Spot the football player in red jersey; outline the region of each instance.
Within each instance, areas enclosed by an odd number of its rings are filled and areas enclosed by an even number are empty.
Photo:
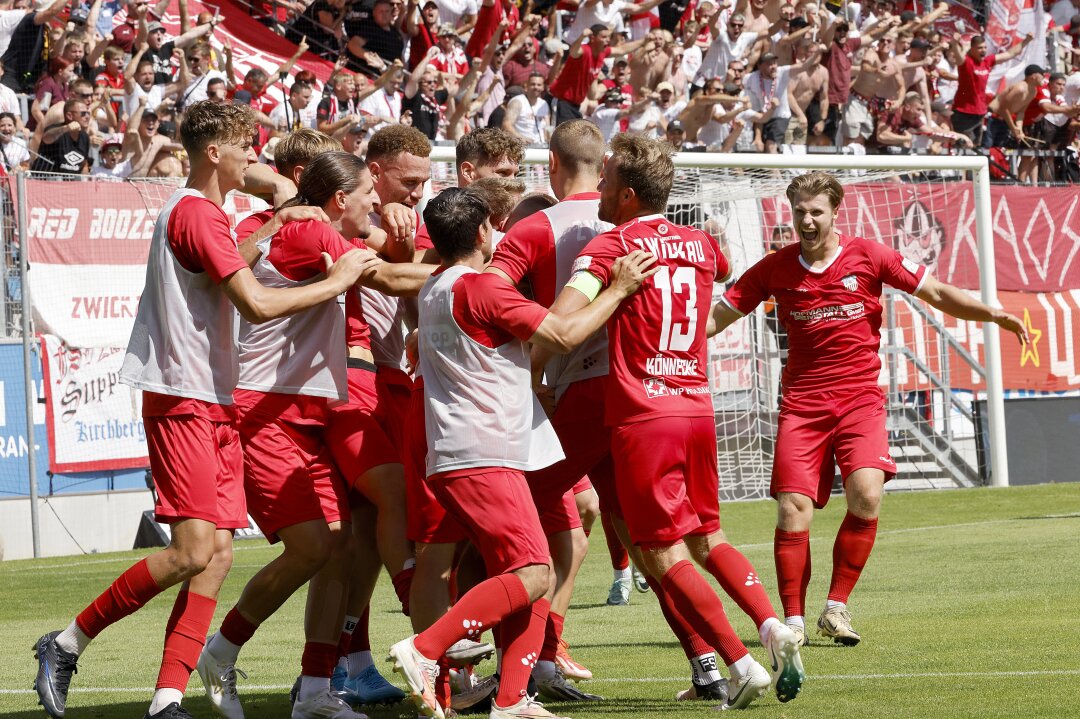
[[[551,309],[562,314],[588,303],[611,280],[612,262],[634,250],[642,248],[656,255],[658,270],[638,294],[625,301],[608,322],[610,372],[605,403],[606,423],[611,426],[618,494],[630,538],[642,551],[646,571],[656,579],[694,630],[719,651],[732,674],[725,708],[744,708],[768,690],[771,676],[749,654],[728,622],[718,596],[694,567],[691,558],[707,569],[755,622],[771,660],[778,699],[786,702],[796,697],[804,679],[796,635],[780,622],[755,571],[746,558],[728,543],[720,527],[716,443],[711,394],[705,371],[707,359],[705,332],[713,283],[726,278],[730,269],[714,237],[694,228],[675,225],[662,216],[675,175],[670,145],[638,137],[617,135],[600,182],[599,218],[617,226],[591,240],[574,264],[575,273]]]
[[[934,279],[920,266],[877,242],[838,234],[833,227],[845,192],[839,182],[826,172],[813,172],[796,178],[786,189],[799,242],[768,255],[746,271],[711,311],[708,332],[711,337],[770,297],[776,297],[777,317],[789,336],[788,362],[782,376],[782,399],[770,493],[779,502],[774,551],[779,587],[787,622],[805,644],[805,595],[810,576],[809,530],[814,509],[824,507],[829,498],[836,463],[840,467],[848,508],[833,547],[833,570],[826,606],[818,620],[819,634],[843,645],[856,645],[861,637],[852,627],[846,603],[874,545],[883,486],[895,473],[885,426],[885,398],[878,384],[882,285],[887,284],[910,293],[949,315],[968,321],[994,322],[1027,343],[1026,329],[1018,318],[987,306],[958,289]]]

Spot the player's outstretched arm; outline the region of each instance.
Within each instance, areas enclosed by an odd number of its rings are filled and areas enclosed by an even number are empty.
[[[429,277],[438,266],[433,264],[424,264],[409,262],[384,262],[374,267],[374,270],[361,279],[359,284],[391,296],[416,296]]]
[[[939,281],[932,277],[927,277],[915,296],[943,312],[959,319],[970,321],[993,322],[1003,329],[1015,334],[1022,345],[1026,345],[1029,340],[1027,331],[1020,319],[1002,310],[991,308],[955,287]]]
[[[533,345],[554,353],[567,353],[598,331],[625,298],[637,291],[644,280],[656,272],[658,268],[649,269],[656,261],[655,256],[641,250],[636,250],[616,260],[611,269],[611,282],[589,305],[565,315],[560,315],[550,312],[529,340]]]
[[[257,324],[281,317],[291,315],[333,298],[355,285],[359,279],[383,262],[370,250],[354,249],[342,254],[335,263],[327,254],[323,253],[327,268],[327,275],[325,279],[306,285],[287,288],[268,288],[259,283],[250,269],[244,268],[223,279],[221,287],[246,321]]]
[[[712,337],[719,333],[742,317],[741,315],[724,302],[719,302],[714,304],[709,314],[706,326],[706,337]]]

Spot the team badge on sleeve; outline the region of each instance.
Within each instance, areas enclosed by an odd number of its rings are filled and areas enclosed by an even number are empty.
[[[920,268],[920,265],[909,259],[905,258],[902,261],[902,266],[912,274],[917,275]]]
[[[582,255],[575,259],[571,269],[571,275],[572,275],[580,271],[586,271],[591,266],[592,256]]]
[[[855,275],[848,275],[843,277],[841,281],[843,285],[847,290],[852,292],[856,291],[858,287],[858,283],[857,279]]]

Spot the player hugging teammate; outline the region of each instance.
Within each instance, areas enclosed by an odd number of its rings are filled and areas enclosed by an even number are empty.
[[[393,125],[376,132],[362,161],[316,131],[298,130],[277,147],[279,176],[253,164],[251,110],[205,102],[190,107],[179,133],[193,165],[187,185],[167,201],[155,224],[144,290],[121,378],[141,391],[159,519],[172,525],[171,544],[127,569],[64,630],[47,633],[36,642],[38,696],[50,717],[63,717],[77,660],[98,633],[179,583],[148,719],[189,719],[181,703],[191,672],[197,669],[218,715],[243,719],[234,666],[245,642],[300,586],[310,584],[301,672],[294,691],[292,719],[364,717],[350,706],[404,698],[375,670],[368,638],[368,602],[382,566],[417,633],[393,645],[390,653],[420,711],[436,718],[487,700],[493,719],[553,717],[526,689],[531,675],[543,697],[564,701],[598,701],[566,682],[589,674],[566,653],[561,630],[588,536],[575,499],[592,479],[605,515],[653,590],[692,667],[692,685],[678,698],[719,700],[725,708],[744,708],[772,687],[781,702],[793,700],[802,688],[810,520],[828,499],[834,462],[843,473],[848,511],[834,544],[832,581],[818,632],[845,645],[859,642],[845,604],[873,545],[883,485],[893,474],[877,377],[882,284],[896,286],[961,319],[993,322],[1027,340],[1018,319],[983,305],[876,243],[834,232],[844,189],[824,172],[797,177],[788,188],[798,240],[751,267],[711,309],[712,287],[730,272],[714,237],[663,217],[675,172],[669,145],[636,137],[616,135],[609,158],[597,127],[581,119],[559,125],[549,143],[552,198],[530,196],[518,206],[521,144],[496,128],[469,133],[458,145],[458,185],[429,200],[422,224],[415,209],[431,176],[430,143],[414,128]],[[789,342],[772,490],[779,506],[774,553],[785,622],[777,616],[755,567],[727,541],[720,524],[716,443],[705,341],[772,295]],[[283,552],[253,576],[215,634],[206,642],[220,588],[231,566],[233,530],[247,525],[248,512]],[[694,564],[705,569],[756,624],[769,668],[755,660],[732,628],[720,600]],[[221,205],[233,190],[273,192],[279,209],[252,216],[233,232]],[[498,676],[475,683],[466,670],[464,691],[450,699],[448,668],[472,665],[495,650],[482,639],[490,629],[500,650]],[[416,328],[416,356],[406,358],[406,328]]]

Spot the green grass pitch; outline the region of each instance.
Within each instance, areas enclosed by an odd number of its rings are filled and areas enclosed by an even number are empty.
[[[1080,642],[1077,638],[1080,578],[1080,483],[1024,488],[926,492],[886,496],[875,550],[849,605],[863,644],[850,649],[816,640],[802,652],[809,680],[798,700],[783,706],[770,694],[750,708],[749,716],[798,719],[1055,717],[1080,717]],[[565,632],[574,656],[598,677],[582,686],[607,698],[604,703],[584,706],[553,704],[549,708],[577,719],[608,717],[700,717],[714,714],[709,703],[675,703],[672,695],[688,685],[688,664],[668,631],[652,595],[633,594],[629,608],[603,605],[611,577],[602,537],[597,537],[579,580]],[[30,689],[36,667],[29,648],[40,633],[62,627],[140,552],[0,563],[0,717],[45,717]],[[67,718],[138,719],[144,713],[156,675],[164,627],[175,591],[169,591],[133,616],[106,631],[87,652],[72,683]],[[287,689],[299,671],[304,593],[300,593],[266,624],[244,650],[239,664],[250,676],[238,684],[249,718],[288,717]],[[770,589],[775,589],[771,544],[775,509],[769,501],[725,505],[723,517],[730,541],[745,551]],[[824,602],[834,533],[843,515],[843,500],[835,500],[816,517],[813,531],[814,572],[807,611],[813,621]],[[372,641],[377,657],[409,631],[406,619],[395,611],[390,582],[380,582],[373,604]],[[233,570],[219,603],[214,629],[237,597],[245,579],[279,551],[260,542],[239,542]],[[724,601],[734,624],[759,661],[766,662],[754,629],[732,601]],[[186,705],[197,718],[212,716],[196,675]],[[368,711],[372,717],[416,717],[411,704]]]

